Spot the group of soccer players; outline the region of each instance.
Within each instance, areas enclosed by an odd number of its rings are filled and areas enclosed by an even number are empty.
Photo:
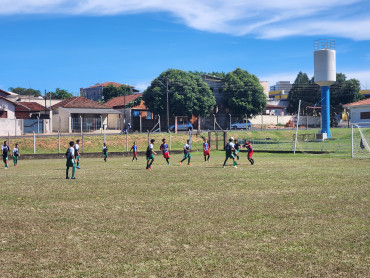
[[[234,168],[237,168],[237,160],[239,160],[239,154],[240,148],[245,147],[248,153],[248,159],[253,166],[254,162],[252,157],[253,153],[253,149],[248,141],[242,146],[238,143],[237,139],[231,137],[225,148],[226,157],[222,167],[224,168],[228,159],[232,159]],[[69,168],[72,168],[72,174],[71,179],[75,179],[75,169],[81,169],[80,165],[79,138],[76,142],[72,141],[69,142],[69,147],[66,153],[66,179],[69,179]],[[146,158],[147,162],[146,169],[150,170],[155,158],[153,156],[157,154],[154,150],[155,139],[151,139],[146,151]],[[180,166],[187,159],[187,165],[191,165],[191,149],[189,138],[183,148],[184,155],[183,159],[179,162]],[[165,139],[162,139],[162,143],[159,148],[168,165],[170,165],[170,160],[169,147]],[[1,147],[1,151],[6,170],[8,167],[8,158],[10,150],[6,140]],[[203,145],[204,162],[209,162],[210,158],[210,146],[208,140],[205,139]],[[17,166],[18,158],[20,155],[17,143],[13,149],[13,158],[14,166]],[[133,154],[132,161],[137,160],[138,147],[135,141],[130,150]],[[107,161],[108,153],[108,148],[105,142],[102,148],[105,163]]]
[[[8,145],[7,146],[7,141],[4,141],[4,143],[1,147],[1,152],[4,164],[5,164],[5,169],[8,169],[8,159],[10,151],[10,149]],[[18,161],[18,157],[20,156],[18,145],[18,143],[16,143],[14,148],[13,149],[12,153],[13,155],[13,160],[14,166],[17,166]]]
[[[237,140],[231,137],[225,148],[226,152],[226,158],[222,168],[224,168],[228,159],[231,158],[233,161],[233,165],[235,169],[237,164],[236,160],[239,160],[239,154],[240,148],[245,147],[248,153],[248,159],[253,166],[254,162],[252,157],[253,151],[250,142],[246,141],[244,145],[240,145]],[[154,151],[154,147],[155,139],[151,139],[150,143],[147,148],[146,152],[146,156],[147,164],[146,169],[150,170],[155,158],[156,152]],[[191,165],[191,158],[190,141],[189,138],[183,148],[184,154],[184,158],[179,162],[180,166],[187,158],[188,162],[187,165]],[[166,160],[167,164],[170,165],[170,158],[168,146],[166,139],[162,139],[162,143],[159,149],[162,151],[163,156]],[[205,162],[209,162],[210,156],[210,145],[206,139],[203,144],[203,153]],[[135,158],[137,161],[137,147],[135,142],[131,149],[133,151],[133,155],[132,162]]]

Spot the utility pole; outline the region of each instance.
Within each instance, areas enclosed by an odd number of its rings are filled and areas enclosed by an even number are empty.
[[[167,130],[169,130],[169,93],[168,84],[168,80],[166,77],[166,94],[167,110]]]

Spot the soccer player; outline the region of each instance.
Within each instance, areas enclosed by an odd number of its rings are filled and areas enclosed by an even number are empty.
[[[167,164],[170,165],[169,158],[170,160],[170,157],[168,149],[168,144],[166,143],[166,139],[163,138],[162,141],[162,145],[160,146],[160,150],[162,150],[163,156],[166,160]]]
[[[4,164],[5,164],[5,169],[8,169],[8,154],[10,150],[8,146],[7,145],[7,141],[4,141],[4,145],[1,146],[1,150]]]
[[[151,139],[150,143],[147,148],[146,154],[147,164],[146,169],[151,170],[151,166],[154,161],[154,153],[156,156],[156,153],[154,151],[153,146],[155,142],[155,139]]]
[[[78,139],[77,138],[76,143],[74,146],[75,154],[75,160],[77,163],[77,167],[75,168],[80,169],[81,169],[79,165],[80,161],[79,145],[80,140]]]
[[[14,166],[17,166],[18,157],[20,156],[18,147],[18,143],[16,143],[14,148],[13,149],[13,160]]]
[[[186,165],[191,165],[190,162],[191,158],[190,147],[190,140],[188,139],[186,144],[184,146],[184,158],[179,162],[180,166],[184,160],[188,159],[188,164]]]
[[[235,155],[237,159],[238,161],[239,159],[239,153],[241,145],[239,144],[237,139],[234,140]]]
[[[232,136],[229,140],[229,141],[226,146],[226,157],[222,168],[224,168],[228,159],[230,158],[233,159],[233,167],[236,168],[237,168],[237,163],[235,159],[235,157],[233,153],[235,149],[235,147],[234,142],[233,144],[234,139]]]
[[[243,146],[247,148],[248,155],[248,159],[250,162],[252,166],[254,163],[254,159],[252,158],[253,152],[253,150],[251,146],[250,142],[246,141],[245,145]]]
[[[103,144],[102,151],[104,155],[104,161],[107,162],[108,153],[108,149],[105,142]]]
[[[66,160],[67,158],[66,165],[66,179],[69,179],[69,174],[68,176],[69,168],[72,167],[72,175],[71,179],[75,179],[75,153],[74,142],[72,141],[70,141],[69,144],[70,147],[68,149],[66,153]]]
[[[135,141],[133,145],[130,150],[131,151],[132,149],[133,153],[133,157],[132,160],[133,162],[135,158],[137,162],[137,159],[138,161],[137,154],[138,148],[136,144],[136,143]]]
[[[209,163],[210,155],[210,148],[207,138],[203,144],[203,145],[204,161],[208,161]]]

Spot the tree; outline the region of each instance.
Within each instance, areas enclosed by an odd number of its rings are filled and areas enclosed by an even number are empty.
[[[25,95],[36,96],[41,96],[41,94],[40,90],[35,90],[30,88],[28,89],[20,87],[9,87],[8,90],[12,92],[21,95]]]
[[[300,71],[297,76],[289,93],[288,98],[289,104],[287,108],[288,113],[297,113],[299,100],[301,100],[301,111],[307,111],[306,106],[320,106],[319,101],[320,103],[321,95],[320,86],[314,83],[314,80],[309,78],[307,74]]]
[[[290,113],[297,113],[299,100],[301,100],[301,111],[306,111],[305,107],[310,106],[321,106],[321,91],[320,86],[314,83],[314,78],[309,79],[306,73],[299,72],[290,92],[288,98],[289,102],[288,111]],[[348,103],[360,100],[365,97],[360,94],[360,82],[356,79],[351,79],[347,80],[345,74],[341,73],[336,73],[336,82],[330,86],[330,105],[332,114],[344,111],[342,105]]]
[[[68,91],[63,89],[57,88],[56,88],[55,92],[48,92],[46,95],[47,98],[51,98],[49,97],[56,99],[66,99],[74,97],[72,93],[68,93]]]
[[[241,68],[237,68],[237,69],[233,71],[226,74],[225,81],[225,86],[222,90],[224,97],[224,101],[225,107],[229,109],[232,113],[237,114],[246,114],[249,118],[259,113],[265,108],[267,103],[265,94],[258,78],[254,75],[249,73]]]
[[[103,93],[102,93],[104,98],[104,102],[106,102],[113,98],[126,95],[130,95],[133,94],[132,88],[130,86],[126,85],[122,85],[118,87],[115,86],[111,84],[108,85],[103,88]]]
[[[204,116],[209,114],[213,109],[216,103],[215,97],[207,84],[202,81],[200,77],[191,73],[175,69],[169,69],[169,70],[162,72],[159,77],[154,79],[149,87],[143,92],[143,99],[148,109],[156,114],[165,115],[167,110],[166,92],[168,86],[169,102],[169,114],[174,115],[192,116],[193,115],[197,116],[199,115]]]

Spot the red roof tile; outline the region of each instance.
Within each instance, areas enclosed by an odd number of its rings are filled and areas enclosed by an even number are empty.
[[[0,99],[2,99],[11,103],[15,105],[16,107],[17,103],[12,101],[11,101],[8,99],[1,96],[0,95]]]
[[[110,108],[110,107],[104,104],[88,99],[81,97],[71,97],[73,98],[66,99],[52,106],[52,110],[60,107],[67,108],[84,108],[103,109]]]
[[[10,95],[10,93],[4,90],[0,89],[0,93],[1,92],[7,95]]]
[[[16,107],[16,111],[41,111],[45,110],[45,107],[35,102],[18,102]]]
[[[122,107],[126,105],[135,100],[143,95],[144,94],[141,93],[137,94],[127,95],[126,97],[122,96],[114,98],[104,104],[112,108],[116,107]]]
[[[359,101],[346,104],[343,105],[343,107],[350,107],[357,106],[366,105],[370,105],[370,98],[369,98]]]

